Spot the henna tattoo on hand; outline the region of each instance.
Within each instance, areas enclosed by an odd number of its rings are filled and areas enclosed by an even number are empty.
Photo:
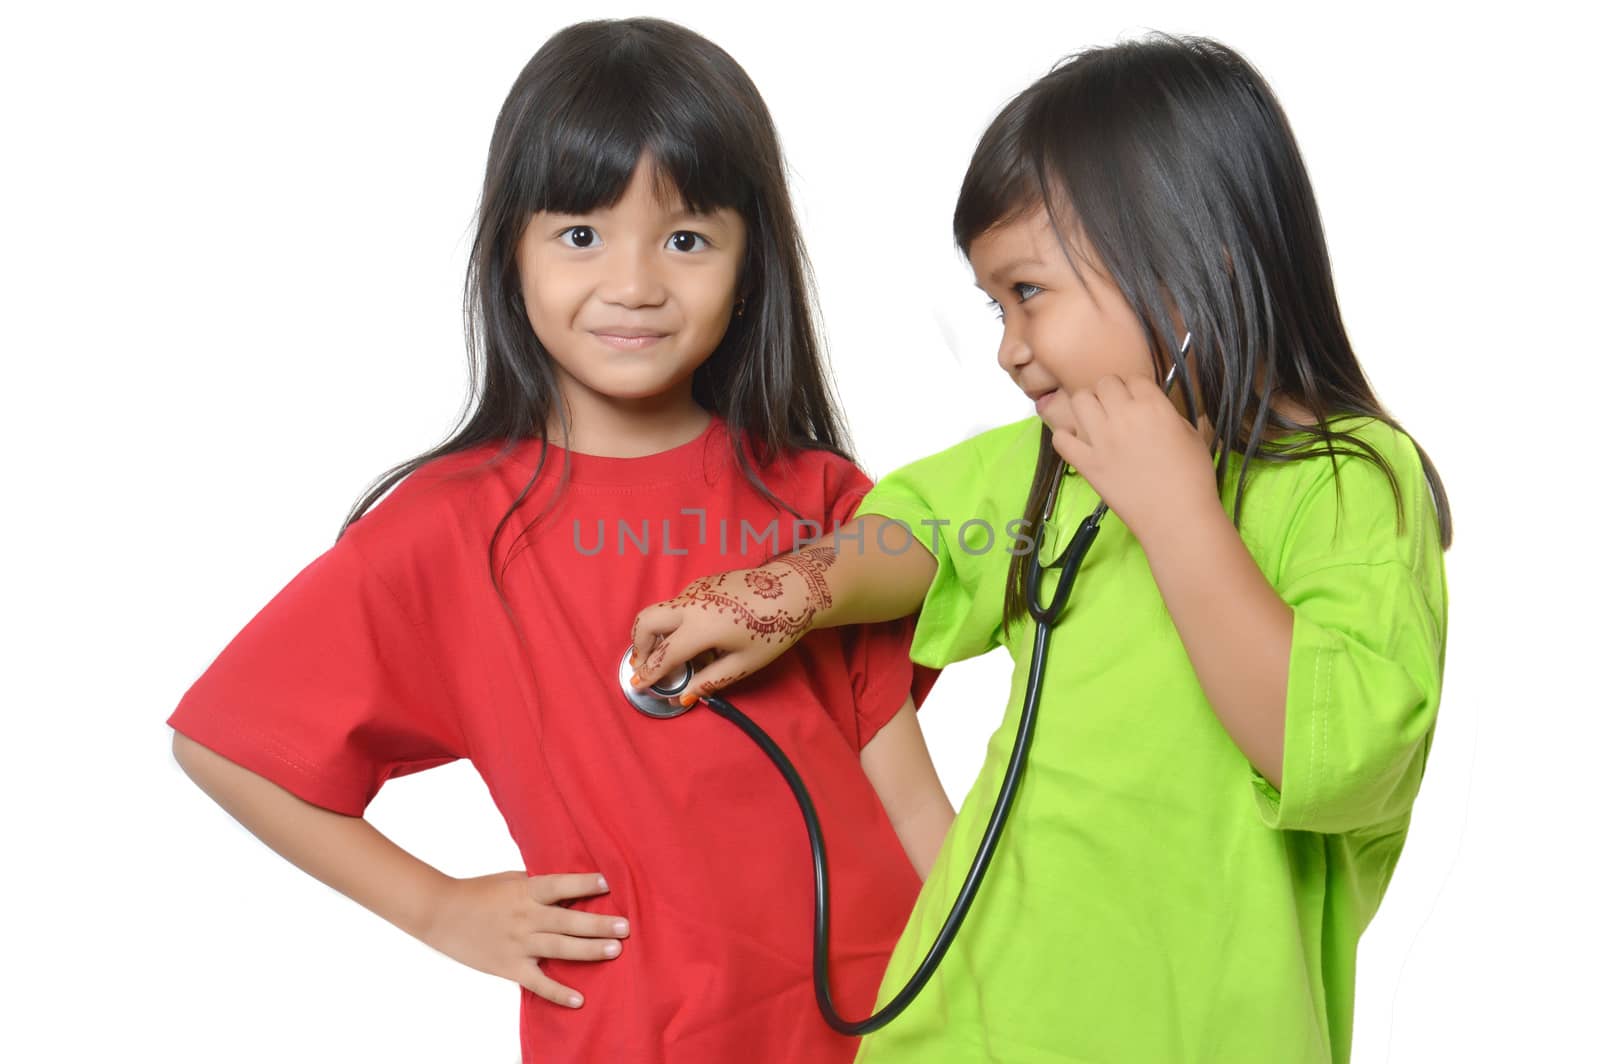
[[[827,608],[832,602],[831,593],[821,574],[837,560],[837,552],[831,548],[813,546],[800,551],[773,559],[770,565],[783,565],[799,573],[806,583],[808,590],[808,600],[815,609]]]
[[[745,669],[725,677],[699,685],[690,690],[699,692],[694,697],[703,698],[714,694],[736,683],[751,674],[751,670]]]
[[[807,632],[817,612],[832,604],[832,596],[821,575],[838,557],[832,548],[814,546],[801,551],[774,559],[761,568],[743,571],[743,588],[729,587],[729,573],[698,579],[673,600],[674,605],[693,605],[720,613],[728,613],[755,638],[770,642],[776,640],[792,642]],[[799,574],[805,585],[804,599],[797,612],[775,601],[783,597],[784,568]],[[747,601],[747,595],[772,602],[772,612],[758,611],[760,603]]]
[[[756,594],[766,598],[777,598],[782,596],[782,578],[776,574],[763,569],[757,569],[748,571],[745,578],[746,583]]]

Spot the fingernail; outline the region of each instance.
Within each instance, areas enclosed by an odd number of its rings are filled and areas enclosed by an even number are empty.
[[[629,923],[625,920],[617,920],[614,925],[614,932],[619,935],[627,935],[629,930]]]
[[[620,953],[621,947],[618,942],[612,941],[605,944],[602,951],[605,956],[610,957],[615,957]]]
[[[602,891],[607,891],[609,888],[606,879],[602,876],[597,876],[597,882],[598,888]]]
[[[638,660],[637,650],[630,651],[629,660],[630,666],[637,668]]]
[[[681,705],[685,707],[692,707],[699,697],[691,692],[682,695],[679,700]]]
[[[636,672],[630,676],[630,683],[635,687],[639,686],[641,682],[639,674]]]
[[[573,1008],[581,1007],[583,1000],[581,996],[573,993],[568,999],[568,1005]]]

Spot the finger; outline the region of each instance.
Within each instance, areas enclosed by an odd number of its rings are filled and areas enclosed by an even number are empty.
[[[1052,433],[1052,445],[1058,455],[1071,467],[1081,471],[1083,462],[1090,456],[1090,450],[1071,430],[1059,429]]]
[[[1044,405],[1039,411],[1039,416],[1055,430],[1075,428],[1076,424],[1072,409],[1070,397],[1065,389],[1059,389]]]
[[[1071,395],[1071,403],[1074,415],[1076,438],[1092,446],[1096,441],[1104,438],[1104,430],[1107,419],[1105,409],[1093,389],[1084,389]]]
[[[609,892],[609,888],[603,876],[595,874],[545,874],[529,877],[528,886],[530,897],[540,905],[552,905],[561,901],[595,896]]]
[[[635,673],[634,687],[639,688],[668,680],[682,680],[682,669],[684,662],[715,659],[714,651],[721,650],[715,645],[714,630],[706,630],[705,624],[696,624],[697,618],[687,619],[675,632],[656,641],[656,646]]]
[[[541,909],[535,917],[537,924],[532,933],[547,933],[566,936],[596,939],[629,937],[630,929],[629,921],[617,915],[591,913],[560,906],[546,906]]]
[[[643,609],[637,614],[632,627],[631,640],[633,647],[632,663],[636,666],[648,658],[658,640],[676,630],[685,616],[683,610],[661,603],[657,603]]]
[[[650,652],[637,666],[633,681],[635,688],[643,688],[667,679],[682,679],[680,670],[684,663],[704,651],[697,648],[697,642],[693,635],[680,626],[672,635],[659,638]]]
[[[1137,400],[1144,400],[1154,395],[1164,396],[1154,378],[1142,376],[1134,376],[1123,381],[1131,397]]]
[[[1128,378],[1125,382],[1131,397],[1129,403],[1156,419],[1163,419],[1174,414],[1184,417],[1180,409],[1181,399],[1174,394],[1171,398],[1153,378],[1141,377]]]
[[[1098,382],[1094,390],[1103,407],[1110,411],[1132,400],[1133,395],[1128,382],[1118,375],[1107,375]]]
[[[530,962],[530,968],[518,983],[538,997],[564,1007],[577,1008],[583,1005],[583,997],[578,992],[551,979],[541,971],[536,960]]]
[[[621,954],[622,944],[615,939],[603,939],[583,938],[547,933],[535,933],[529,936],[527,947],[532,954],[540,958],[594,962],[612,959]]]
[[[747,655],[733,652],[718,659],[702,671],[697,672],[689,688],[678,700],[684,705],[692,705],[701,698],[718,692],[750,674],[756,668]]]

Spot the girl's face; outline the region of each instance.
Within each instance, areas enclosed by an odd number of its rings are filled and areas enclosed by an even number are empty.
[[[1067,397],[1109,375],[1153,377],[1149,349],[1139,320],[1084,239],[1073,242],[1077,271],[1065,254],[1043,206],[991,229],[972,241],[968,256],[978,285],[995,304],[1004,322],[997,361],[1035,404],[1037,413],[1054,429],[1070,428],[1073,416]]]
[[[636,406],[638,401],[674,395],[689,403],[691,375],[715,350],[729,326],[747,237],[743,219],[731,207],[700,215],[686,209],[668,183],[658,193],[655,167],[648,155],[642,155],[621,199],[612,206],[577,215],[533,213],[519,241],[516,254],[522,294],[532,329],[554,359],[563,396],[572,408]]]

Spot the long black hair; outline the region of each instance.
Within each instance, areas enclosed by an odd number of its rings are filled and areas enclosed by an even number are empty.
[[[394,485],[431,460],[500,440],[495,462],[522,440],[541,441],[536,471],[498,524],[489,544],[490,575],[499,590],[494,543],[547,464],[551,416],[568,432],[553,362],[528,322],[516,262],[517,243],[534,212],[582,213],[613,205],[621,198],[642,155],[647,154],[691,210],[737,209],[747,228],[746,250],[738,284],[744,306],[713,353],[692,375],[694,402],[726,420],[741,471],[767,500],[794,512],[765,486],[757,470],[789,449],[823,449],[849,458],[849,443],[823,363],[813,305],[813,278],[788,192],[784,163],[771,115],[747,74],[723,49],[682,26],[652,18],[586,21],[558,31],[523,68],[500,110],[492,136],[463,299],[472,382],[467,407],[446,442],[384,473],[356,504],[340,529],[340,536]]]
[[[1237,525],[1249,463],[1347,455],[1371,461],[1383,471],[1395,493],[1398,521],[1406,519],[1395,472],[1371,444],[1328,423],[1339,415],[1364,415],[1404,431],[1380,405],[1357,360],[1341,319],[1321,223],[1307,172],[1285,114],[1262,76],[1236,52],[1210,39],[1159,35],[1080,52],[1063,61],[1008,103],[982,136],[966,174],[954,216],[954,238],[965,255],[982,233],[1042,206],[1049,211],[1064,250],[1072,243],[1062,233],[1076,226],[1142,323],[1158,380],[1180,346],[1170,309],[1176,307],[1190,333],[1197,380],[1181,365],[1178,376],[1188,410],[1204,410],[1215,428],[1213,451],[1243,455],[1232,515]],[[1049,487],[1063,468],[1044,425],[1023,528],[1038,529]],[[1015,553],[1008,576],[1003,615],[1007,624],[1025,615],[1025,554]],[[1442,546],[1451,541],[1451,513],[1440,476],[1421,446],[1416,447],[1435,499]],[[1274,397],[1288,397],[1311,414],[1310,424],[1295,423],[1273,408]],[[1268,439],[1269,434],[1305,433],[1299,441]],[[1229,462],[1216,462],[1220,494]]]

